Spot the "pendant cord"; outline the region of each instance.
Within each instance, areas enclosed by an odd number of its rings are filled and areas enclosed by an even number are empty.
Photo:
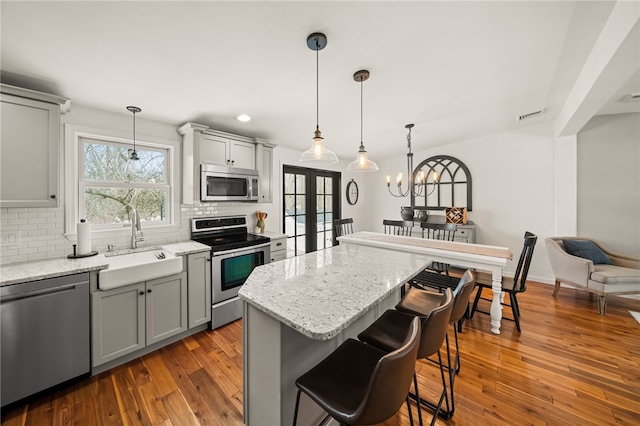
[[[359,145],[363,146],[363,81],[362,78],[360,82],[361,84],[361,144]]]
[[[136,126],[135,111],[133,111],[133,142],[134,148],[133,146],[133,151],[136,152],[136,141],[135,137],[136,133]]]
[[[317,129],[319,126],[319,49],[320,51],[319,41],[317,37],[316,38],[316,71],[316,97],[317,103],[316,107],[317,115]]]

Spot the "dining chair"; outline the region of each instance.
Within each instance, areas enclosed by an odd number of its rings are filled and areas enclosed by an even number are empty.
[[[526,291],[526,281],[536,242],[538,236],[528,231],[524,234],[524,244],[513,278],[503,276],[501,286],[502,292],[509,294],[510,304],[501,303],[502,306],[510,306],[513,314],[513,318],[502,317],[513,322],[514,320],[518,332],[521,332],[520,320],[520,310],[516,295]],[[483,311],[477,308],[480,299],[491,301],[493,299],[482,297],[482,290],[486,288],[492,289],[492,275],[484,272],[476,272],[476,283],[478,288],[470,314],[471,319],[476,311],[486,314],[491,314],[487,311]]]
[[[387,234],[397,235],[404,236],[411,236],[414,224],[413,221],[395,220],[383,220],[384,231],[386,235]]]
[[[430,223],[424,222],[420,224],[422,231],[422,238],[446,241],[454,241],[457,228],[457,224],[445,223]],[[429,270],[435,271],[439,273],[446,273],[448,276],[448,271],[450,266],[448,263],[438,262],[433,262],[426,268]]]
[[[334,220],[334,227],[336,231],[336,235],[337,237],[345,235],[352,234],[353,232],[353,218],[346,218],[344,219],[338,219]]]

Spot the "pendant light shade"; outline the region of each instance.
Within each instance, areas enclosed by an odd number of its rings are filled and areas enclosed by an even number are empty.
[[[363,142],[363,82],[369,78],[370,74],[368,70],[360,70],[355,73],[353,77],[356,82],[360,82],[361,90],[361,129],[361,141],[356,159],[347,166],[347,171],[362,172],[369,172],[378,171],[379,169],[376,163],[368,158]]]
[[[316,127],[314,134],[312,146],[302,154],[299,161],[309,165],[320,165],[334,163],[339,161],[335,153],[325,147],[319,126],[319,50],[322,50],[327,44],[327,39],[325,35],[321,33],[312,33],[307,38],[307,46],[312,50],[316,50],[316,98],[317,102],[316,107],[317,114]]]
[[[133,148],[128,149],[128,157],[127,162],[125,166],[125,173],[129,176],[134,176],[140,174],[140,167],[141,167],[137,151],[136,150],[136,142],[135,135],[136,137],[135,120],[135,114],[141,112],[141,108],[134,106],[126,106],[128,111],[132,112],[133,116]]]

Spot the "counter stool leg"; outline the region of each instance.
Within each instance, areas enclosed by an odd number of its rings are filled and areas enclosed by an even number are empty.
[[[297,424],[297,418],[299,405],[300,395],[301,392],[300,389],[298,389],[296,399],[294,415],[293,422],[293,426],[296,426]]]
[[[419,425],[422,426],[423,425],[421,409],[421,400],[419,395],[417,379],[417,375],[414,371],[413,379],[414,383],[414,387],[416,398],[416,403],[418,411],[418,413]]]

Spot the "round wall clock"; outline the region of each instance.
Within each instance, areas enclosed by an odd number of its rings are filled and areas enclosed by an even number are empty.
[[[354,205],[357,203],[359,194],[357,183],[353,179],[347,184],[346,191],[346,195],[347,201],[350,205]]]

